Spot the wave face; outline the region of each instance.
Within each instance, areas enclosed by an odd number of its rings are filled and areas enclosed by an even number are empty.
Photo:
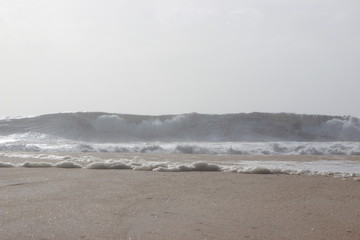
[[[193,113],[177,115],[150,116],[84,112],[79,113],[62,113],[23,118],[8,118],[0,120],[0,136],[22,136],[22,138],[57,138],[88,142],[106,143],[115,142],[128,142],[132,141],[143,142],[155,141],[168,142],[256,142],[279,141],[360,141],[360,118],[344,116],[308,115],[281,113],[262,113],[211,115]]]

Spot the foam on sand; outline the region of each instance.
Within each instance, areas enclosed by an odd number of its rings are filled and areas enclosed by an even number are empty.
[[[256,157],[225,156],[203,155],[184,155],[180,156],[163,154],[159,155],[144,154],[140,155],[130,154],[103,154],[89,155],[77,154],[64,156],[60,154],[35,154],[7,153],[1,155],[1,160],[7,159],[4,161],[0,161],[0,168],[22,167],[29,168],[68,168],[101,169],[118,169],[140,171],[145,171],[166,172],[213,171],[235,173],[258,174],[286,174],[328,176],[332,176],[336,178],[354,178],[357,182],[360,175],[360,170],[359,157],[353,157],[343,156],[339,157],[333,156],[329,156],[323,160],[322,157],[302,156],[290,156],[274,157],[270,156]],[[23,162],[18,162],[24,158],[28,161]],[[107,156],[112,157],[110,160]],[[48,157],[48,161],[44,161]]]
[[[124,163],[115,161],[108,161],[104,162],[97,162],[91,163],[85,168],[92,169],[129,169],[133,169],[133,167]]]
[[[160,166],[152,169],[153,171],[166,172],[178,172],[197,171],[221,171],[222,169],[220,166],[205,162],[200,161],[185,165],[181,164],[175,164],[171,163],[163,165]]]
[[[53,164],[52,163],[44,162],[25,162],[19,166],[22,166],[20,167],[33,168],[46,168],[53,167]]]
[[[133,168],[134,166],[133,170],[138,171],[154,171],[155,169],[159,169],[163,168],[166,169],[170,166],[169,165],[168,163],[155,163],[151,162],[145,163],[147,162],[145,162],[139,163],[132,163]]]

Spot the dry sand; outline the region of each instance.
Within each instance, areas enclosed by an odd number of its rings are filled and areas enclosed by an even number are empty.
[[[295,239],[360,240],[360,183],[352,180],[343,180],[326,177],[283,175],[252,175],[216,172],[187,172],[177,173],[143,172],[120,170],[56,169],[1,168],[0,173],[0,240],[14,239],[18,240],[72,239],[225,239],[271,239],[276,240]]]

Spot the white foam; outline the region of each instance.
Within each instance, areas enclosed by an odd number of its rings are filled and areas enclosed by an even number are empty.
[[[16,153],[8,152],[6,153],[0,153],[1,160],[0,167],[24,167],[43,168],[47,167],[70,168],[105,169],[125,169],[139,171],[178,172],[195,171],[217,171],[238,173],[263,174],[287,174],[308,175],[331,176],[338,178],[353,178],[355,179],[360,177],[360,164],[357,157],[340,156],[324,157],[324,160],[318,160],[322,157],[309,157],[303,156],[298,160],[291,161],[292,157],[281,159],[291,159],[288,161],[281,160],[277,161],[277,156],[265,157],[258,158],[267,160],[258,160],[244,161],[243,157],[235,156],[182,155],[170,154],[157,155],[145,154],[133,155],[123,154],[119,154],[120,158],[114,159],[108,159],[107,156],[115,156],[106,154],[86,155],[73,154],[69,153],[65,155],[53,153]],[[279,143],[268,143],[268,146],[277,151],[284,151],[285,148],[290,148],[294,143],[289,143],[285,146]],[[256,144],[262,145],[258,143],[245,143],[250,145],[255,149]],[[26,159],[25,163],[17,163],[22,159]]]
[[[48,154],[42,153],[44,154],[30,153],[16,153],[8,152],[6,153],[0,153],[0,156],[8,158],[27,159],[37,159],[55,161],[53,162],[60,161],[69,161],[82,163],[86,163],[93,162],[99,160],[99,158],[94,156],[82,156],[78,157],[66,155],[65,156],[61,155],[52,154]]]
[[[40,144],[19,142],[0,143],[0,151],[6,151],[8,156],[13,152],[19,151],[28,153],[33,152],[40,152],[44,153],[36,155],[32,153],[33,158],[58,160],[59,156],[55,156],[46,152],[108,152],[131,153],[154,153],[177,154],[213,154],[242,155],[360,155],[360,142],[269,142],[173,142],[169,143],[163,142],[144,142],[122,143],[96,143],[68,142],[64,141],[60,143],[52,141]]]
[[[172,164],[174,163],[165,166],[161,166],[153,169],[153,171],[168,172],[177,172],[196,171],[221,171],[221,167],[217,165],[205,162],[200,161],[190,164],[186,165],[180,164]]]
[[[164,168],[168,168],[170,165],[169,163],[165,162],[148,162],[144,161],[140,163],[132,163],[131,165],[133,166],[133,170],[140,171],[153,171],[153,170],[157,171],[156,169]]]
[[[126,161],[110,160],[106,160],[101,162],[94,162],[89,164],[84,168],[91,169],[119,169],[141,171],[175,172],[204,171],[216,171],[252,174],[287,174],[306,175],[311,176],[315,175],[320,176],[331,176],[342,179],[352,178],[356,181],[360,181],[360,168],[359,164],[343,161],[342,171],[335,171],[331,170],[336,164],[334,165],[333,161],[298,162],[280,161],[270,161],[266,162],[256,161],[241,161],[237,164],[229,166],[229,162],[225,165],[210,163],[199,161],[188,164],[169,162],[156,163],[143,161],[142,163],[133,162],[130,160]],[[52,167],[63,168],[83,168],[80,164],[68,161],[62,161],[57,163],[41,162],[26,162],[18,164],[0,162],[0,167],[15,167],[38,168],[48,168]],[[339,160],[337,164],[342,163]]]
[[[25,162],[20,165],[21,167],[32,168],[46,168],[53,167],[53,164],[52,163],[44,162]]]
[[[87,166],[86,168],[91,169],[133,169],[133,167],[129,165],[122,162],[118,162],[108,161],[106,162],[95,162],[88,165]]]
[[[179,166],[174,165],[170,165],[168,166],[164,166],[158,167],[153,169],[153,171],[164,172],[183,172],[194,171],[194,168],[190,167],[192,166],[182,165],[177,165]]]

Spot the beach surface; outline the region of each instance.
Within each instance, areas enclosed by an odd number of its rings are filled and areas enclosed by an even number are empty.
[[[19,240],[71,239],[222,239],[264,239],[291,240],[300,239],[353,240],[360,239],[360,182],[349,179],[342,180],[331,177],[276,174],[265,175],[216,172],[163,172],[119,170],[67,169],[53,168],[0,168],[0,240],[15,239]]]

